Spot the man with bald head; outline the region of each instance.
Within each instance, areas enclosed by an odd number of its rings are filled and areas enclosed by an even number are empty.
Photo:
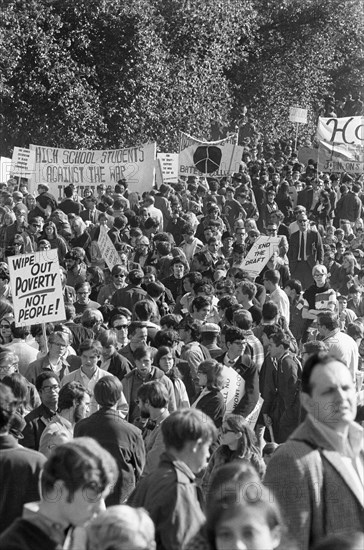
[[[328,534],[336,534],[348,531],[364,531],[364,430],[354,421],[357,411],[355,386],[350,372],[345,364],[324,352],[319,352],[308,359],[303,367],[301,402],[307,413],[305,420],[276,452],[269,463],[265,478],[265,482],[279,502],[291,536],[295,539],[300,550],[306,550],[316,545],[318,540]]]

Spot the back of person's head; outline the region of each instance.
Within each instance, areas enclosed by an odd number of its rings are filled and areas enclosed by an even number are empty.
[[[154,311],[152,305],[152,303],[148,300],[140,300],[135,304],[134,308],[134,312],[137,318],[141,321],[145,321],[145,322],[150,320],[152,316]]]
[[[358,340],[363,338],[364,334],[364,327],[360,324],[356,322],[352,322],[354,323],[349,323],[349,324],[346,331],[349,336],[355,340]]]
[[[23,404],[27,401],[28,395],[28,390],[29,388],[27,379],[19,372],[15,372],[12,374],[4,377],[1,382],[9,387],[12,391],[16,399],[18,404]]]
[[[144,383],[137,391],[137,398],[144,402],[148,401],[151,406],[155,408],[160,409],[167,407],[169,400],[168,392],[164,384],[156,380]]]
[[[163,438],[166,448],[171,449],[182,450],[187,442],[196,442],[200,440],[203,442],[211,442],[217,438],[217,430],[212,420],[208,416],[198,409],[189,408],[187,409],[180,409],[170,414],[162,423],[162,430]]]
[[[128,336],[129,338],[135,334],[137,330],[141,328],[145,328],[147,326],[145,322],[141,321],[132,321],[128,327]]]
[[[65,194],[66,198],[71,198],[73,195],[73,188],[69,186],[65,186],[63,192],[64,190],[64,196]]]
[[[155,550],[155,529],[154,524],[148,513],[142,508],[135,508],[125,505],[117,505],[109,507],[97,515],[87,526],[88,550]]]
[[[276,346],[278,346],[283,345],[284,349],[288,349],[290,346],[290,342],[286,334],[283,330],[278,330],[273,333],[269,338],[273,341]]]
[[[156,245],[156,249],[159,254],[163,256],[170,254],[172,247],[171,243],[167,241],[157,241]]]
[[[103,493],[107,488],[111,489],[118,477],[118,471],[116,463],[112,456],[92,438],[86,437],[72,439],[72,441],[55,447],[43,468],[41,479],[41,494],[42,498],[45,502],[54,500],[54,490],[59,491],[56,488],[57,481],[62,483],[69,493],[68,501],[72,503],[74,493],[80,489],[84,490],[84,494],[89,491],[95,494],[95,498]]]
[[[0,382],[0,434],[8,431],[10,423],[12,417],[15,413],[17,404],[17,401],[11,389],[6,385]]]
[[[121,397],[122,396],[123,388],[122,384],[120,380],[114,376],[105,376],[96,383],[94,390],[94,396],[96,401],[100,407],[105,407],[107,408],[112,407],[117,404]]]
[[[64,410],[69,409],[74,405],[77,405],[81,403],[87,391],[85,387],[80,383],[76,381],[72,381],[67,383],[60,389],[58,397],[58,409],[60,412]]]
[[[239,309],[233,313],[233,321],[235,325],[239,328],[243,330],[250,330],[253,324],[253,319],[251,313],[247,310],[243,309]]]
[[[15,322],[12,322],[10,326],[13,337],[25,340],[30,334],[30,326],[26,325],[18,327],[15,326]]]
[[[165,327],[168,329],[173,329],[171,330],[177,329],[178,326],[181,319],[181,316],[177,314],[167,314],[162,317],[160,321],[161,328]]]
[[[263,303],[262,310],[262,316],[265,321],[273,321],[277,316],[279,311],[278,308],[277,304],[271,301],[270,301]]]
[[[202,274],[199,272],[188,272],[183,278],[183,280],[187,279],[191,284],[193,286],[197,283],[201,281],[202,281]]]
[[[280,280],[280,274],[278,270],[272,269],[268,269],[264,274],[264,280],[268,281],[275,285],[278,285]]]
[[[263,457],[268,456],[272,456],[279,446],[279,444],[274,442],[269,442],[265,444],[262,451],[262,455]]]
[[[251,464],[247,461],[239,460],[222,465],[215,473],[212,477],[207,493],[209,497],[206,500],[206,506],[208,514],[213,510],[214,502],[223,499],[231,488],[234,492],[238,486],[241,489],[248,486],[252,483],[256,483],[260,484],[260,479],[257,472]]]
[[[228,343],[232,343],[237,340],[241,340],[245,341],[244,331],[240,328],[231,326],[233,327],[228,327],[224,330],[225,342]]]
[[[165,291],[165,287],[161,282],[155,281],[156,282],[152,282],[147,285],[146,289],[150,297],[155,298],[159,298],[164,291]]]
[[[131,284],[136,285],[140,285],[143,279],[144,275],[143,271],[140,269],[134,269],[129,272],[128,277]]]
[[[338,317],[336,313],[329,311],[321,313],[319,313],[317,317],[318,325],[322,326],[329,330],[330,332],[336,329],[340,326]]]
[[[175,330],[169,329],[171,330],[161,330],[157,332],[155,336],[153,342],[153,344],[158,350],[160,346],[165,346],[172,347],[175,343],[179,342],[179,336],[177,331]]]

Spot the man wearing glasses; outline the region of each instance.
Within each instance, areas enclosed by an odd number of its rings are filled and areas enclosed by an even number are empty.
[[[97,298],[97,302],[101,304],[110,303],[113,295],[116,291],[126,287],[126,279],[127,273],[125,268],[121,265],[115,265],[112,269],[111,273],[112,279],[110,283],[102,286],[98,294]]]
[[[38,450],[41,436],[45,428],[55,416],[58,405],[58,395],[60,387],[59,379],[56,374],[50,371],[43,371],[37,378],[35,384],[40,396],[41,404],[25,416],[26,425],[23,431],[23,436],[22,445],[28,448]]]
[[[57,375],[61,379],[69,373],[69,365],[64,356],[70,343],[70,331],[65,326],[63,330],[58,330],[49,335],[48,340],[48,353],[44,356],[30,363],[25,375],[25,376],[30,382],[34,383],[38,375],[44,371],[48,371]]]

